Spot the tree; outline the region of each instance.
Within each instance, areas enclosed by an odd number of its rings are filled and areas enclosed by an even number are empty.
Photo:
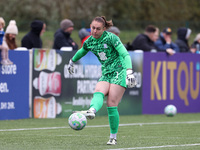
[[[186,21],[190,21],[190,25],[195,24],[194,28],[199,25],[200,13],[200,1],[196,0],[135,0],[74,0],[13,0],[1,0],[0,5],[1,15],[7,22],[12,19],[15,19],[19,28],[23,30],[28,28],[31,21],[35,19],[40,19],[47,23],[47,27],[50,29],[54,29],[59,27],[60,21],[63,19],[68,18],[75,22],[75,23],[79,29],[82,26],[88,26],[92,19],[96,16],[105,16],[109,19],[113,19],[114,23],[122,27],[130,28],[134,25],[143,27],[142,23],[143,24],[151,23],[158,24],[162,25],[168,23],[172,24],[183,25]]]

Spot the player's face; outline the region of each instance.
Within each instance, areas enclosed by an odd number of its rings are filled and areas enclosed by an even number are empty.
[[[90,25],[91,30],[91,34],[95,39],[99,39],[102,35],[105,30],[105,28],[101,22],[93,21]]]

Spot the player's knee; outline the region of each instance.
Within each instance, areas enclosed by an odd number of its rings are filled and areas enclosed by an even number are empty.
[[[118,102],[115,100],[108,100],[107,102],[107,106],[110,107],[118,106]]]

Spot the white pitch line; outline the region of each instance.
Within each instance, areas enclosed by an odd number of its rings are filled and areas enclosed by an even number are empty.
[[[140,126],[143,125],[155,125],[170,124],[196,124],[200,123],[200,121],[189,121],[185,122],[159,122],[145,123],[139,123],[125,124],[121,124],[118,126],[127,126],[140,125]]]
[[[54,129],[68,128],[70,127],[46,127],[42,128],[28,128],[14,129],[1,129],[0,132],[7,131],[21,131],[34,130],[41,130]]]
[[[92,136],[90,135],[71,135],[67,134],[69,135],[56,135],[54,136],[63,137],[90,137]],[[92,137],[108,137],[106,136],[94,136],[94,134]]]
[[[105,149],[108,150],[132,150],[147,149],[153,149],[160,148],[175,147],[183,147],[188,146],[186,147],[193,146],[200,146],[200,143],[196,143],[194,144],[190,144],[176,145],[169,145],[155,146],[145,147],[141,147],[127,148],[112,149]]]
[[[123,124],[119,124],[119,126],[136,126],[140,125],[138,126],[147,125],[156,125],[171,124],[196,124],[200,123],[200,121],[190,121],[186,122],[160,122],[144,123],[139,123]],[[41,130],[56,129],[69,128],[71,127],[46,127],[42,128],[29,128],[13,129],[0,129],[0,132],[11,131],[22,131],[37,130]],[[105,127],[109,127],[109,125],[95,125],[93,126],[86,126],[86,128],[94,128]]]

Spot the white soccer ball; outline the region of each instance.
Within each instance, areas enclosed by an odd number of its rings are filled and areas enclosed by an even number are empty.
[[[171,117],[175,115],[176,115],[177,111],[177,108],[173,105],[167,105],[164,110],[164,112],[167,116],[171,116]]]
[[[81,130],[85,127],[87,123],[87,119],[86,118],[83,114],[79,113],[73,113],[73,115],[72,113],[68,119],[68,122],[70,127],[75,130]]]

